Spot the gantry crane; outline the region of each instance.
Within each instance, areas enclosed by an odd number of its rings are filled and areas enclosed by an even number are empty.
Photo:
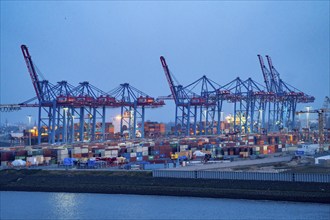
[[[315,98],[312,96],[308,95],[294,87],[283,81],[280,77],[279,73],[274,66],[270,57],[271,56],[266,55],[267,61],[268,61],[269,71],[266,67],[264,63],[261,55],[258,55],[259,61],[263,75],[268,94],[275,96],[268,101],[268,124],[267,129],[271,131],[281,130],[284,126],[291,130],[295,128],[295,114],[298,103],[307,103],[314,102]]]
[[[164,98],[164,100],[169,99],[174,99],[175,104],[176,108],[175,113],[175,133],[176,135],[180,134],[188,136],[192,134],[196,135],[197,133],[202,134],[213,134],[216,119],[215,114],[217,106],[217,102],[216,98],[212,93],[218,86],[215,82],[207,78],[205,75],[199,79],[185,86],[175,84],[174,81],[164,57],[162,55],[160,58],[163,69],[168,83],[171,91],[171,95]]]
[[[116,98],[117,102],[117,106],[121,108],[120,123],[120,131],[122,136],[124,133],[124,126],[126,126],[128,132],[129,138],[133,138],[137,137],[137,131],[139,130],[141,137],[144,138],[144,132],[145,112],[145,108],[157,108],[162,106],[165,104],[164,101],[156,99],[148,95],[127,83],[123,83],[116,88],[107,93],[112,97]],[[138,130],[138,119],[142,120]]]
[[[322,109],[313,110],[307,111],[300,111],[296,112],[297,115],[302,114],[318,114],[318,124],[319,140],[319,144],[323,144],[324,142],[324,133],[325,125],[324,127],[325,118],[325,114],[327,111],[327,110],[322,108]]]
[[[165,59],[162,55],[160,59],[167,80],[170,88],[171,94],[171,98],[173,98],[175,103],[176,108],[175,113],[175,135],[179,135],[179,133],[185,135],[189,136],[190,134],[190,129],[191,121],[195,126],[196,124],[196,120],[197,114],[193,111],[191,109],[191,98],[190,100],[191,95],[186,91],[182,85],[175,85],[171,74]],[[195,94],[191,97],[195,99],[192,99],[194,103],[203,102],[203,99],[196,94]]]
[[[219,106],[218,111],[222,111],[222,104],[225,100],[229,103],[233,103],[234,113],[233,128],[234,132],[241,132],[246,133],[253,132],[257,132],[261,131],[264,126],[265,103],[268,97],[266,92],[264,92],[264,88],[258,83],[254,81],[250,78],[244,81],[237,77],[237,78],[219,88],[216,92],[219,102]]]
[[[216,97],[211,93],[221,86],[215,82],[207,77],[208,76],[203,75],[203,76],[192,83],[184,87],[184,90],[189,91],[190,94],[197,94],[199,97],[191,97],[190,100],[191,109],[192,109],[196,117],[192,126],[193,134],[196,135],[198,130],[199,134],[206,134],[204,135],[214,134],[214,130],[216,125],[216,123],[220,124],[220,115],[216,115],[217,109],[217,101]],[[200,122],[197,124],[197,120]]]
[[[259,59],[260,66],[263,74],[264,81],[266,86],[267,92],[271,98],[267,103],[268,114],[267,123],[266,129],[270,131],[275,130],[275,122],[279,120],[277,118],[280,114],[277,112],[280,108],[280,102],[276,101],[277,85],[274,79],[274,77],[272,77],[270,72],[265,65],[263,59],[261,55],[257,55]]]

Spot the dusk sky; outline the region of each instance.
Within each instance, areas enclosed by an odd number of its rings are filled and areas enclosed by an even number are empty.
[[[33,60],[46,79],[55,84],[63,79],[75,86],[80,82],[87,81],[106,92],[126,82],[154,97],[169,95],[170,91],[159,59],[160,55],[165,57],[171,71],[183,86],[205,75],[222,86],[237,77],[245,80],[250,77],[263,85],[263,79],[257,55],[270,55],[276,68],[285,82],[316,98],[313,104],[299,104],[297,110],[303,110],[307,105],[315,109],[321,108],[325,97],[330,95],[329,60],[329,1],[216,1],[204,2],[194,1],[170,2],[130,1],[126,2],[114,1],[91,2],[85,1],[60,2],[18,1],[1,1],[1,71],[0,104],[16,104],[36,96],[20,47],[21,43],[27,45]],[[146,119],[163,122],[174,121],[175,110],[173,101],[166,101],[166,106],[160,109],[151,109],[146,111]],[[1,113],[0,124],[7,120],[11,123],[21,122],[28,123],[27,115],[31,115],[36,121],[37,109],[29,108],[17,112]],[[107,112],[107,122],[118,114],[118,109]],[[227,104],[224,108],[225,115],[233,112],[231,105]]]

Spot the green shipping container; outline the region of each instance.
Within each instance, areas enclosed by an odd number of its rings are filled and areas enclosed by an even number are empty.
[[[154,158],[154,156],[149,156],[148,158],[149,160],[153,160]]]
[[[20,160],[18,159],[25,160],[26,160],[26,157],[24,156],[15,156],[15,160]]]

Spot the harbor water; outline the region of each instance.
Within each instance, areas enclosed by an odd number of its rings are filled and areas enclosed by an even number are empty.
[[[245,200],[223,199],[165,196],[132,195],[114,194],[67,193],[37,192],[8,192],[0,191],[0,220],[10,220],[31,219],[37,220],[46,219],[252,219],[300,219],[311,219],[315,220],[330,219],[330,204],[301,203],[277,201],[255,200]]]

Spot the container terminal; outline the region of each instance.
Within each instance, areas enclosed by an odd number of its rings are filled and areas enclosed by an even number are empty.
[[[267,166],[275,157],[284,159],[273,161],[278,164],[282,163],[291,164],[293,169],[298,164],[321,164],[329,168],[330,162],[328,157],[330,141],[329,110],[329,97],[326,97],[322,108],[315,110],[297,111],[298,104],[313,103],[315,98],[284,82],[275,68],[270,56],[266,56],[269,68],[267,68],[261,55],[257,55],[264,81],[263,85],[251,79],[243,80],[238,77],[231,82],[221,85],[205,76],[185,86],[179,84],[170,70],[164,57],[159,58],[169,86],[171,94],[155,98],[146,94],[128,83],[123,83],[107,93],[85,81],[74,87],[66,81],[60,81],[54,84],[44,79],[40,80],[27,46],[22,45],[21,50],[37,96],[18,104],[0,104],[0,111],[17,111],[23,108],[38,108],[38,117],[36,126],[25,130],[23,135],[11,136],[11,146],[0,148],[1,158],[1,168],[16,167],[41,167],[91,169],[144,169],[148,170],[161,169],[198,169],[217,169],[216,164],[222,169],[234,170],[224,162],[247,161],[257,161],[247,163],[246,166],[265,171],[258,162],[261,158]],[[174,124],[168,131],[164,124],[145,120],[146,110],[150,108],[161,108],[168,99],[175,102]],[[301,114],[306,115],[314,114],[318,115],[318,128],[313,131],[308,127],[301,130],[296,116]],[[119,108],[121,113],[118,117],[120,131],[115,133],[113,124],[106,121],[106,112],[107,108]],[[231,105],[234,113],[224,119],[223,112],[223,105]],[[241,163],[241,170],[245,170],[244,163]],[[275,173],[281,170],[272,168]],[[323,155],[321,159],[316,158]]]

